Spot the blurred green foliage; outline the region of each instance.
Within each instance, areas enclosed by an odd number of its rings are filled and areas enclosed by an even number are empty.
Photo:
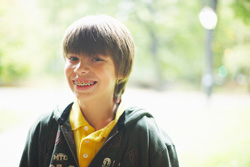
[[[249,18],[250,14],[249,12],[250,8],[250,0],[235,0],[232,5],[233,8],[235,12],[236,16],[243,20],[245,23],[249,25],[250,23],[250,16]]]
[[[165,83],[171,84],[178,80],[182,80],[199,87],[204,68],[204,30],[198,20],[198,15],[203,5],[200,1],[171,0],[141,0],[137,1],[131,0],[119,0],[115,1],[109,0],[76,0],[72,1],[64,0],[53,1],[49,0],[2,0],[0,10],[0,85],[16,84],[15,82],[29,78],[41,78],[46,75],[57,78],[63,76],[63,61],[61,47],[61,39],[66,28],[74,21],[86,15],[103,13],[115,17],[122,21],[130,30],[135,40],[136,46],[136,53],[135,66],[131,78],[132,81],[143,82],[149,85],[155,85]],[[236,59],[242,62],[249,61],[247,48],[249,44],[250,35],[246,19],[249,12],[243,12],[239,15],[239,11],[244,7],[244,11],[248,11],[247,5],[249,1],[220,0],[217,9],[219,21],[214,34],[214,41],[213,45],[214,55],[214,71],[218,85],[222,85],[228,82],[236,82],[239,76],[244,76],[246,82],[242,83],[246,84],[249,79],[249,64],[234,63]],[[225,67],[229,73],[225,76],[221,77],[217,71],[221,66]],[[226,58],[229,50],[232,58]],[[239,17],[244,19],[235,19]]]

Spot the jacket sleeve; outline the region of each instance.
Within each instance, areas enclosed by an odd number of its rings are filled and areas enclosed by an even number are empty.
[[[20,162],[19,167],[39,167],[48,166],[48,165],[50,161],[51,157],[50,157],[53,150],[56,133],[57,127],[56,122],[51,121],[53,116],[51,115],[44,115],[39,118],[39,119],[30,129],[27,137],[26,142]]]
[[[175,146],[170,138],[166,132],[165,134],[165,131],[155,125],[156,126],[151,126],[150,131],[151,142],[155,144],[151,145],[154,154],[152,156],[150,160],[150,166],[153,167],[155,166],[160,167],[179,167],[179,165],[177,153],[175,147]]]
[[[161,167],[179,167],[179,164],[176,152],[175,147],[174,145],[170,145],[168,146],[153,157],[150,162],[152,167],[154,166]]]
[[[39,136],[38,132],[37,127],[33,126],[29,131],[26,141],[26,143],[24,149],[19,166],[20,167],[33,167],[38,166],[38,136]]]

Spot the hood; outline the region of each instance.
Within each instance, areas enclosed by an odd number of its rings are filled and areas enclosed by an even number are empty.
[[[153,118],[152,114],[151,114],[145,109],[137,107],[130,107],[126,109],[123,114],[120,118],[118,122],[118,128],[119,130],[125,127],[127,127],[137,122],[144,117]]]
[[[123,128],[131,125],[144,117],[153,118],[153,116],[148,112],[145,109],[137,107],[130,107],[126,109],[125,110],[124,112],[119,119],[118,124],[118,128],[121,129]],[[68,120],[69,115],[73,102],[66,106],[57,106],[55,110],[54,111],[54,117],[61,126],[66,120]]]

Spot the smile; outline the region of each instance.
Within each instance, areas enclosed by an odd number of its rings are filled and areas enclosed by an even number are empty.
[[[76,85],[81,87],[94,85],[94,84],[98,82],[95,81],[86,81],[88,82],[80,81],[75,81],[74,79],[73,83]]]

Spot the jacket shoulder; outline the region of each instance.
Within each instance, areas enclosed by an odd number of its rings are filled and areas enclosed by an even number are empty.
[[[28,134],[20,163],[20,166],[22,167],[43,166],[47,166],[47,164],[50,160],[49,158],[53,150],[54,144],[59,123],[58,124],[58,119],[62,116],[66,108],[62,109],[64,108],[57,106],[53,111],[53,112],[42,114],[33,124],[30,129]]]
[[[133,120],[129,120],[133,122],[128,129],[128,131],[135,140],[139,141],[139,143],[133,143],[139,145],[141,144],[145,150],[140,150],[145,153],[147,152],[150,158],[150,162],[156,166],[165,166],[178,167],[178,161],[177,154],[175,148],[175,146],[168,134],[160,127],[159,126],[151,113],[145,109],[137,108],[130,108],[127,113],[127,114],[132,114],[129,116],[128,117]],[[131,115],[134,117],[137,116],[134,121]],[[135,135],[136,137],[138,139],[135,139]]]
[[[68,119],[69,114],[72,103],[71,103],[67,105],[60,105],[56,106],[52,112],[41,114],[43,115],[40,115],[33,125],[30,130],[33,131],[31,130],[35,131],[35,129],[44,130],[42,129],[50,128],[54,125],[56,124],[56,125],[61,123]]]

